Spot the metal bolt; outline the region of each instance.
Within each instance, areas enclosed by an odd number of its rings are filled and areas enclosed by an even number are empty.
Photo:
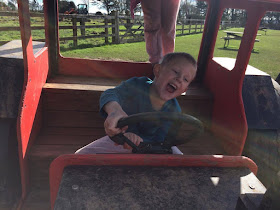
[[[255,189],[255,186],[253,184],[249,184],[250,189]]]
[[[78,190],[79,188],[79,186],[77,185],[72,185],[72,189],[74,190]]]

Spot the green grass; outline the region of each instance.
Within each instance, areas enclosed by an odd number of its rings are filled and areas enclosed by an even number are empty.
[[[76,49],[65,51],[61,51],[61,55],[68,57],[74,57],[94,59],[118,60],[142,62],[148,61],[148,57],[145,48],[145,42],[137,42],[139,43],[134,43],[115,45],[110,45],[91,48]],[[275,79],[280,72],[280,30],[269,30],[265,36],[263,31],[257,32],[262,35],[257,37],[260,41],[255,43],[254,50],[251,55],[249,64],[271,75]],[[180,36],[176,38],[176,42],[175,51],[179,52],[180,51],[188,52],[196,58],[198,57],[202,34],[193,34],[195,35]],[[240,43],[240,40],[231,40],[228,48],[224,48],[224,40],[220,38],[226,35],[221,29],[218,34],[214,53],[214,57],[225,57],[236,58]],[[229,29],[235,31],[243,31],[242,28]]]
[[[60,43],[61,55],[68,57],[74,57],[94,59],[121,60],[140,62],[144,62],[148,61],[148,55],[147,55],[144,42],[122,44],[116,45],[104,45],[104,38],[92,38],[90,39],[78,40],[78,47],[73,47],[73,41],[61,41]],[[256,42],[250,59],[249,64],[269,74],[274,78],[276,78],[280,71],[280,55],[280,30],[269,30],[265,36],[263,31],[258,32],[262,36],[256,36],[261,42]],[[175,51],[181,51],[188,52],[197,58],[198,56],[202,35],[203,34],[196,34],[176,37],[176,44]],[[223,48],[224,44],[224,40],[220,38],[226,35],[222,30],[220,30],[217,37],[214,55],[216,57],[225,57],[236,58],[240,42],[239,40],[230,40],[229,48]],[[16,39],[20,39],[20,31],[0,31],[0,44]],[[17,17],[0,17],[0,23],[2,27],[7,26],[19,26],[19,21]],[[31,17],[31,26],[43,26],[44,22],[43,18],[35,17]],[[33,39],[44,39],[44,30],[33,30],[32,35]],[[92,28],[90,29],[86,29],[86,35],[97,34],[104,32],[104,29],[100,28]],[[69,37],[73,35],[72,30],[64,30],[60,29],[59,32],[60,37]],[[104,25],[103,19],[86,22],[86,25]],[[72,26],[71,20],[64,19],[66,20],[60,22],[60,25]],[[243,28],[234,28],[226,30],[239,31],[243,31]],[[78,36],[80,36],[80,31],[78,31]],[[108,41],[111,42],[111,36]],[[124,29],[123,25],[120,29]],[[181,29],[179,25],[177,29]],[[180,30],[176,33],[180,34]],[[109,33],[112,31],[109,28]]]

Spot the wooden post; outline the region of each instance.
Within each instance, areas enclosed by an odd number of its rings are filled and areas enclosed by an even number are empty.
[[[113,15],[116,17],[112,20],[112,25],[113,23],[114,27],[112,27],[112,36],[113,34],[112,41],[113,43],[118,44],[119,42],[119,18],[118,11],[113,11],[112,14]]]
[[[80,28],[81,32],[81,35],[84,36],[85,36],[85,19],[83,18],[81,18],[80,22],[81,30]]]
[[[115,18],[111,20],[112,26],[112,43],[116,43],[116,38],[115,25],[115,21],[116,23]],[[111,16],[115,16],[115,11],[112,11],[111,14]]]
[[[105,44],[109,44],[108,35],[108,21],[107,16],[104,17],[105,31]]]
[[[182,20],[182,35],[184,35],[184,22]]]
[[[73,43],[74,47],[77,47],[77,20],[74,16],[74,18],[72,18],[73,30]]]
[[[195,23],[195,33],[197,33],[197,20]]]
[[[119,40],[119,15],[118,11],[116,11],[115,16],[115,32],[116,38],[115,36],[116,40],[116,42],[118,45],[120,41]]]
[[[202,28],[203,22],[201,20],[200,28],[200,32],[202,32]]]
[[[189,21],[189,34],[191,34],[191,21]]]

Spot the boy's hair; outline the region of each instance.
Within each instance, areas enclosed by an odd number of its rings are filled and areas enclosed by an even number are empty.
[[[194,60],[193,56],[187,53],[183,52],[176,52],[172,53],[169,53],[164,56],[160,61],[159,64],[164,65],[175,59],[180,58],[184,59],[190,63],[196,68],[197,68],[197,63],[195,59]]]

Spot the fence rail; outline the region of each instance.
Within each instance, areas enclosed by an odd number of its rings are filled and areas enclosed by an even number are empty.
[[[122,43],[144,41],[144,26],[143,17],[136,17],[133,19],[129,16],[120,16],[117,11],[111,14],[113,15],[99,15],[63,14],[59,14],[59,27],[60,41],[67,41],[72,40],[74,46],[78,46],[78,40],[86,39],[90,39],[94,38],[103,39],[103,44],[107,44],[111,43],[116,44]],[[185,19],[183,20],[178,20],[176,35],[179,36],[198,33],[202,33],[204,26],[204,20],[200,19]],[[0,31],[20,31],[20,26],[3,26],[5,27],[0,27]],[[221,24],[221,29],[224,29],[233,25],[235,26],[237,22],[223,21]],[[6,12],[0,11],[0,16],[11,16],[18,17],[18,12]],[[39,17],[44,18],[44,13],[30,13],[30,17]],[[43,26],[31,26],[31,30],[43,30],[46,28],[42,25]],[[33,38],[34,41],[45,41],[44,34],[44,32],[41,38]],[[98,30],[97,33],[94,29]]]

